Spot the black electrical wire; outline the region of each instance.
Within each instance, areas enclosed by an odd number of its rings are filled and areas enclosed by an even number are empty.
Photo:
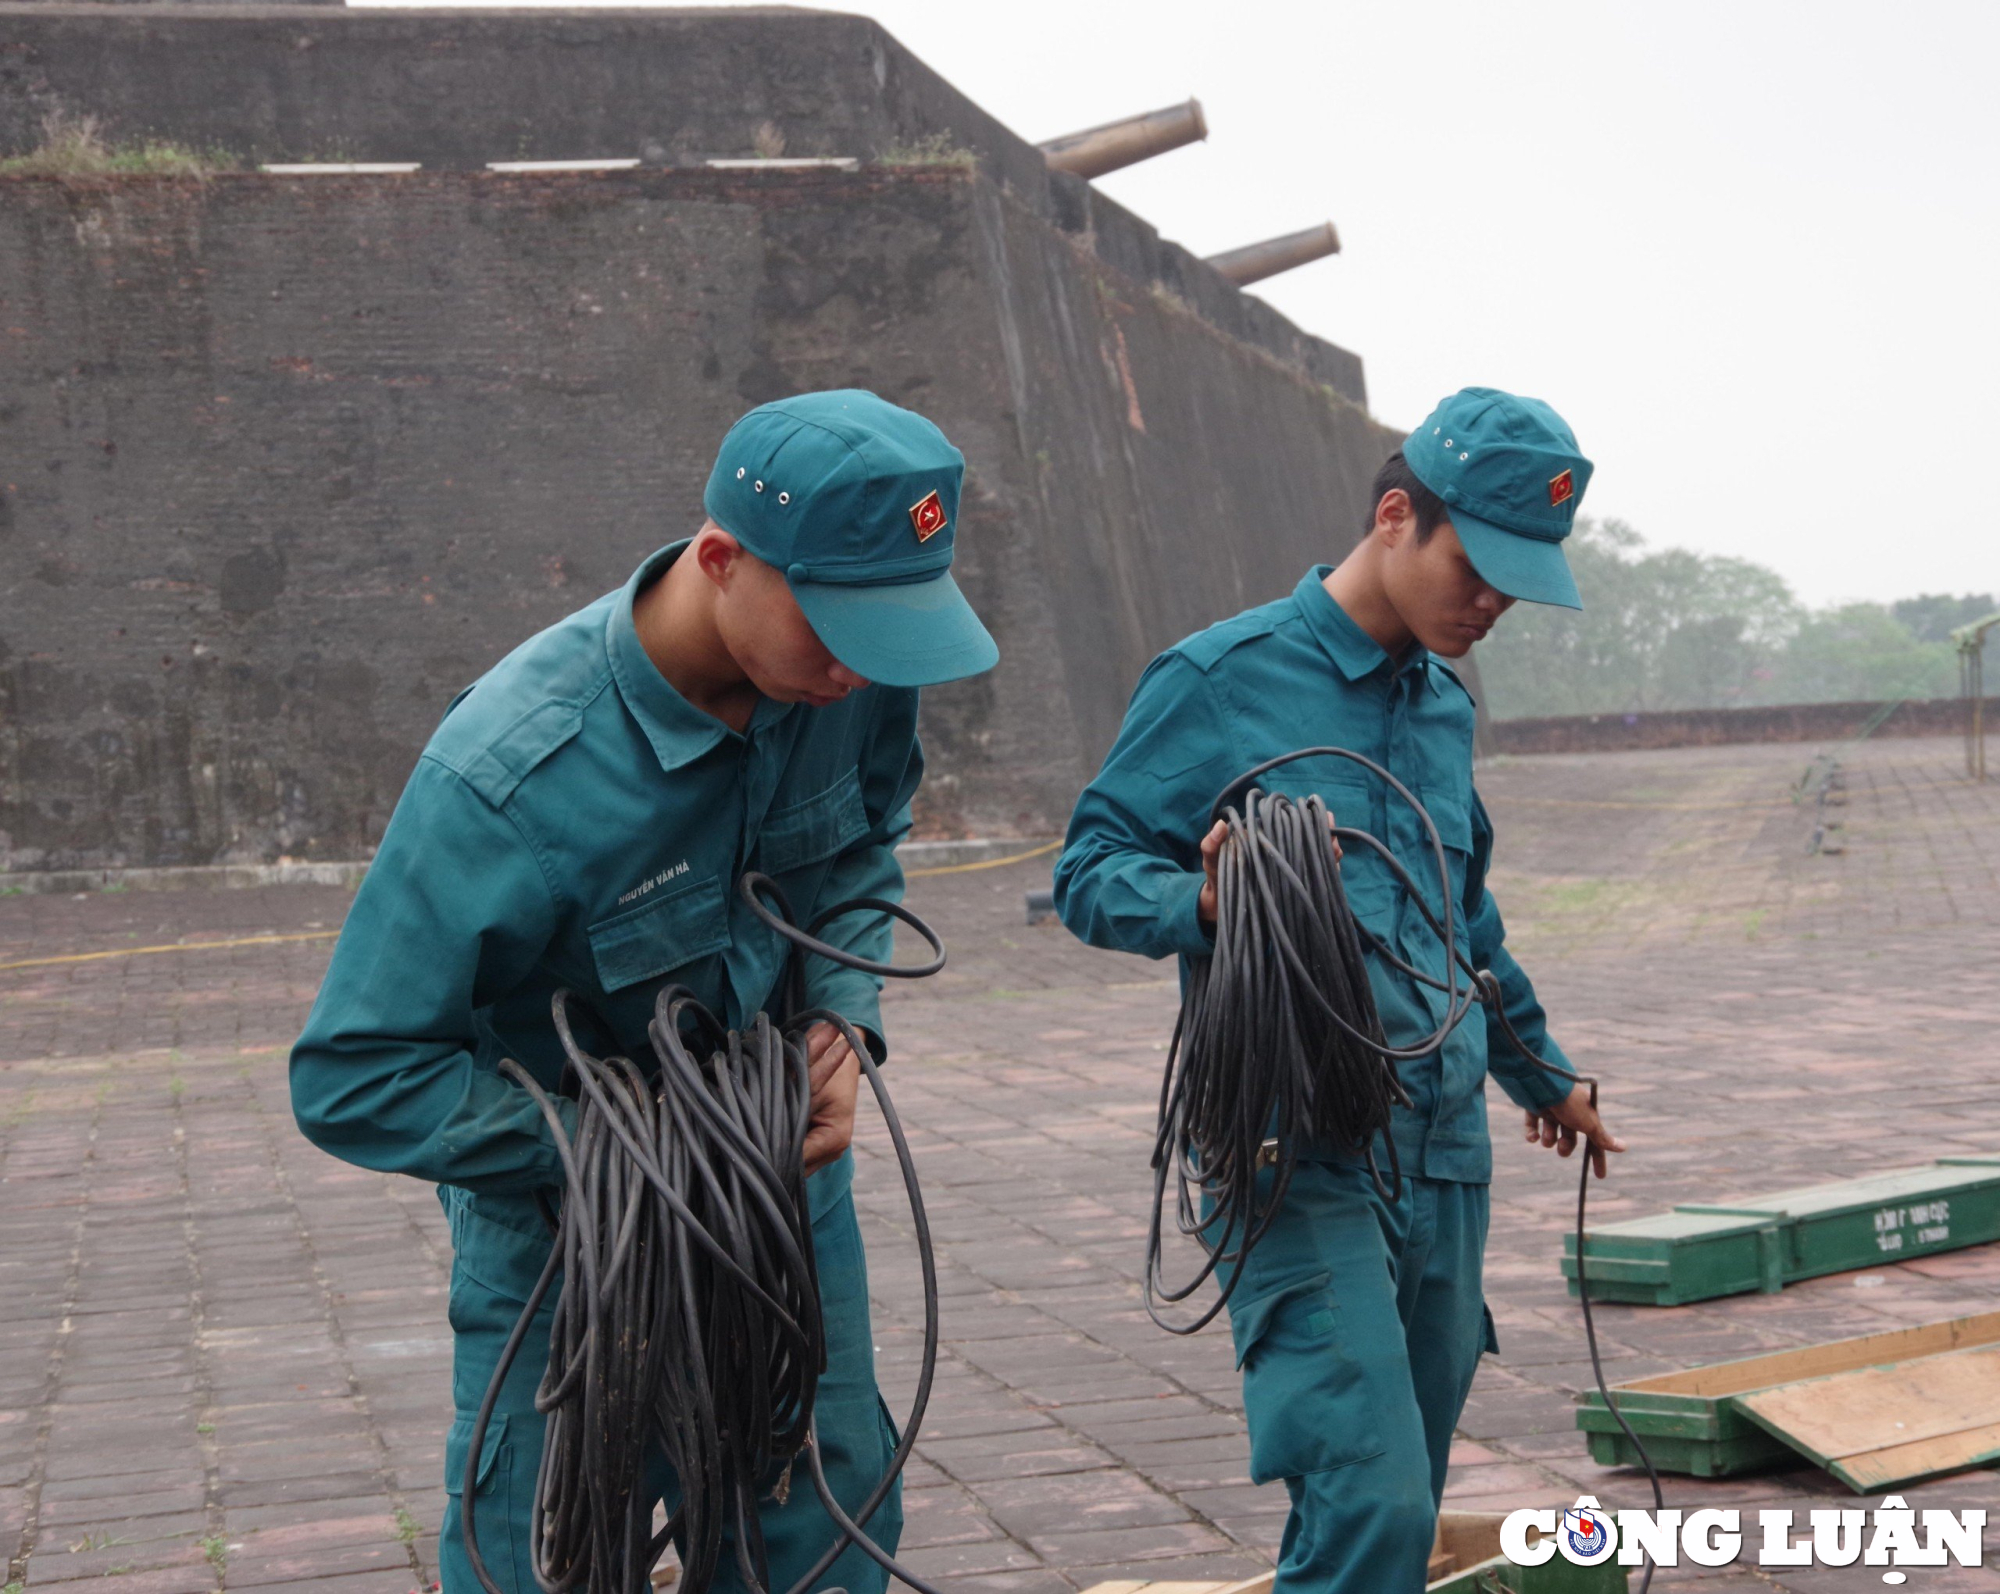
[[[1145,1276],[1146,1305],[1156,1324],[1179,1335],[1196,1333],[1225,1309],[1250,1252],[1266,1233],[1284,1200],[1306,1140],[1362,1157],[1383,1196],[1400,1198],[1401,1174],[1390,1126],[1392,1106],[1410,1104],[1394,1065],[1433,1054],[1474,1007],[1483,1005],[1514,1049],[1550,1077],[1586,1086],[1594,1110],[1599,1082],[1546,1061],[1515,1032],[1492,971],[1476,968],[1457,945],[1450,869],[1438,827],[1417,796],[1382,765],[1349,749],[1321,745],[1272,758],[1239,776],[1216,799],[1209,818],[1227,826],[1218,859],[1215,951],[1191,964],[1162,1082]],[[1298,800],[1264,791],[1256,782],[1279,766],[1316,756],[1348,760],[1381,780],[1418,818],[1436,869],[1440,909],[1434,912],[1407,868],[1381,840],[1366,830],[1337,824],[1317,794]],[[1356,919],[1340,881],[1340,848],[1360,846],[1379,857],[1447,950],[1443,980],[1415,967]],[[1384,1035],[1364,963],[1370,952],[1443,997],[1443,1012],[1429,1035],[1393,1046]],[[1592,1147],[1583,1150],[1575,1236],[1578,1288],[1593,1371],[1600,1395],[1647,1471],[1657,1508],[1665,1509],[1658,1471],[1610,1393],[1603,1373],[1585,1270],[1585,1229]],[[1170,1287],[1162,1277],[1163,1210],[1173,1178],[1178,1232],[1199,1242],[1206,1259],[1188,1282]],[[1185,1300],[1218,1272],[1223,1280],[1214,1302],[1188,1323],[1169,1321],[1160,1307]],[[1392,1181],[1385,1185],[1373,1148],[1378,1134],[1388,1147]],[[1649,1590],[1653,1567],[1648,1564],[1639,1591]]]
[[[770,1591],[769,1566],[758,1524],[758,1500],[789,1493],[799,1462],[839,1531],[789,1594],[805,1594],[851,1543],[923,1594],[937,1594],[864,1531],[909,1459],[931,1393],[938,1342],[938,1293],[933,1248],[913,1161],[897,1114],[864,1039],[840,1014],[804,1007],[804,954],[884,978],[920,978],[942,969],[946,953],[931,927],[899,904],[869,897],[836,904],[801,930],[777,884],[753,872],[740,891],[758,918],[791,944],[774,1018],[760,1011],[743,1031],[730,1030],[682,986],[661,989],[649,1029],[650,1068],[621,1056],[596,1057],[576,1040],[567,990],[555,994],[551,1017],[580,1100],[573,1138],[548,1092],[511,1058],[500,1068],[530,1093],[552,1130],[565,1177],[559,1213],[543,1205],[554,1236],[547,1261],[502,1350],[471,1431],[461,1501],[467,1559],[488,1594],[501,1594],[477,1546],[477,1466],[502,1386],[560,1269],[565,1281],[552,1315],[548,1361],[535,1401],[547,1418],[530,1533],[533,1576],[547,1594],[650,1594],[652,1569],[671,1541],[679,1548],[686,1594],[706,1594],[719,1569],[724,1533],[732,1533],[740,1576],[755,1594]],[[812,1105],[807,1031],[831,1023],[855,1055],[880,1107],[905,1181],[924,1281],[925,1346],[911,1413],[883,1475],[850,1517],[825,1481],[811,1418],[826,1351],[802,1158]],[[863,958],[819,938],[827,923],[855,911],[887,915],[917,930],[934,954],[924,965],[896,965]],[[643,1471],[655,1451],[675,1470],[681,1501],[657,1534]]]

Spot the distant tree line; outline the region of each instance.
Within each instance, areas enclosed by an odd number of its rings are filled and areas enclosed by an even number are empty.
[[[1780,575],[1748,560],[1653,548],[1623,522],[1580,520],[1565,547],[1586,607],[1580,612],[1524,603],[1512,610],[1474,654],[1487,703],[1496,718],[1952,696],[1960,689],[1951,629],[1995,612],[1993,594],[1925,595],[1888,603],[1857,602],[1814,610],[1801,603]]]

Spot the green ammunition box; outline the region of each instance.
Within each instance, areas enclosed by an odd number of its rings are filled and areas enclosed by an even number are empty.
[[[1676,1305],[1746,1291],[1774,1292],[1788,1282],[1917,1257],[2000,1239],[2000,1156],[1948,1158],[1928,1167],[1900,1170],[1722,1203],[1684,1203],[1665,1215],[1590,1228],[1585,1235],[1584,1268],[1593,1300],[1656,1305]],[[1561,1265],[1572,1297],[1578,1293],[1574,1233],[1566,1235]]]
[[[1774,1292],[1783,1286],[1782,1237],[1770,1216],[1689,1212],[1679,1209],[1664,1214],[1586,1229],[1585,1270],[1593,1300],[1653,1305],[1674,1305],[1748,1291]],[[1573,1297],[1577,1294],[1576,1234],[1565,1234],[1562,1268]]]

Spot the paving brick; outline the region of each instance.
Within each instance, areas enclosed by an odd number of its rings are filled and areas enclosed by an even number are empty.
[[[110,1586],[120,1594],[212,1594],[218,1586],[214,1571],[204,1564],[163,1568],[138,1568],[118,1575]],[[84,1588],[99,1589],[105,1587],[105,1573],[94,1573],[85,1578],[60,1581],[54,1566],[44,1568],[39,1553],[30,1563],[28,1583],[32,1588],[53,1587],[80,1594]]]
[[[1069,1578],[1054,1570],[1039,1569],[1021,1571],[952,1576],[951,1584],[955,1594],[1072,1594],[1076,1584]],[[892,1594],[915,1594],[910,1586],[893,1578],[889,1585]]]
[[[1248,1554],[1239,1549],[1188,1556],[1173,1563],[1171,1574],[1176,1580],[1205,1581],[1235,1581],[1259,1575],[1270,1568],[1268,1558]],[[1102,1582],[1156,1580],[1168,1569],[1153,1561],[1120,1561],[1101,1564],[1065,1567],[1065,1575],[1081,1590]]]
[[[982,1484],[977,1491],[980,1501],[1003,1528],[1032,1544],[1037,1534],[1178,1523],[1189,1520],[1188,1506],[1127,1472],[1105,1469],[1068,1476],[996,1480]]]
[[[103,1541],[90,1539],[38,1548],[29,1563],[29,1582],[32,1587],[86,1581],[95,1584],[112,1575],[121,1579],[132,1575],[157,1574],[169,1580],[193,1578],[213,1587],[215,1576],[201,1549],[190,1539],[133,1543],[110,1542],[99,1548],[88,1547]]]
[[[916,1548],[897,1556],[914,1574],[933,1581],[997,1573],[1039,1568],[1043,1565],[1041,1558],[1026,1548],[1003,1535],[983,1541]]]
[[[1029,1547],[1054,1564],[1084,1564],[1113,1560],[1146,1561],[1179,1560],[1229,1548],[1228,1540],[1208,1527],[1191,1521],[1172,1524],[1108,1528],[1083,1531],[1029,1532],[1025,1537]]]
[[[240,1551],[232,1547],[227,1564],[227,1588],[286,1587],[337,1576],[394,1572],[404,1581],[405,1591],[414,1578],[408,1547],[392,1538],[360,1543],[304,1543],[276,1552],[259,1538],[245,1538]]]

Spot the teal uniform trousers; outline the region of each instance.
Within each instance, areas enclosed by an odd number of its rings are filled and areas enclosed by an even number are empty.
[[[1228,1309],[1251,1439],[1251,1478],[1258,1483],[1282,1480],[1292,1500],[1279,1554],[1277,1590],[1346,1594],[1399,1594],[1421,1590],[1455,1427],[1482,1351],[1496,1348],[1479,1281],[1489,1210],[1485,1184],[1406,1178],[1400,1201],[1384,1200],[1366,1169],[1347,1162],[1300,1163],[1277,1219],[1248,1259]]]
[[[1364,1166],[1333,1148],[1308,1144],[1281,1211],[1245,1266],[1229,1312],[1244,1392],[1255,1481],[1283,1480],[1291,1499],[1274,1594],[1416,1594],[1421,1589],[1454,1428],[1482,1351],[1496,1348],[1480,1282],[1492,1162],[1483,1085],[1489,1073],[1520,1106],[1544,1108],[1569,1090],[1513,1051],[1488,1015],[1476,1008],[1432,1055],[1397,1065],[1412,1106],[1394,1110],[1390,1131],[1405,1178],[1400,1201],[1384,1200]],[[1494,833],[1472,782],[1473,701],[1449,665],[1417,646],[1393,660],[1329,596],[1322,566],[1307,572],[1291,595],[1203,630],[1155,659],[1137,687],[1117,741],[1074,812],[1056,875],[1056,905],[1067,926],[1090,943],[1162,958],[1206,956],[1213,945],[1195,910],[1203,879],[1198,850],[1216,794],[1249,768],[1284,753],[1320,745],[1342,746],[1382,764],[1420,798],[1441,833],[1459,952],[1496,975],[1508,1019],[1543,1058],[1565,1067],[1528,978],[1504,946],[1504,928],[1486,881]],[[1272,771],[1266,788],[1298,797],[1317,792],[1342,824],[1367,830],[1388,845],[1441,916],[1436,858],[1417,818],[1379,781],[1348,761],[1317,758]],[[1441,980],[1447,953],[1408,894],[1370,850],[1351,847],[1341,878],[1358,919],[1412,965]],[[1442,995],[1371,955],[1370,985],[1392,1044],[1430,1033],[1442,1012]]]
[[[823,907],[855,896],[900,899],[903,881],[895,853],[921,773],[916,690],[869,686],[823,709],[762,701],[741,734],[692,706],[657,671],[635,635],[633,600],[686,546],[677,543],[652,555],[624,586],[528,640],[455,700],[417,763],[348,916],[290,1068],[294,1115],[308,1138],[345,1161],[437,1182],[453,1231],[454,1422],[446,1454],[447,1487],[459,1491],[471,1423],[505,1338],[549,1251],[535,1197],[563,1184],[554,1137],[528,1093],[499,1073],[500,1059],[514,1058],[554,1093],[564,1062],[550,1019],[550,995],[567,987],[600,1017],[627,1055],[644,1062],[655,995],[666,984],[685,986],[730,1026],[743,1027],[776,989],[788,947],[749,912],[735,888],[746,869],[772,875],[805,923]],[[807,1181],[833,1366],[820,1386],[817,1429],[838,1497],[852,1510],[884,1470],[890,1429],[875,1392],[863,1256],[852,1210],[850,1157]],[[543,1427],[531,1398],[546,1359],[546,1322],[524,1346],[478,1464],[479,1520],[487,1561],[502,1586],[529,1594],[528,1518]],[[833,1539],[835,1531],[807,1484],[760,1515],[780,1591]],[[820,958],[804,964],[806,1006],[841,1012],[883,1057],[877,981]],[[891,931],[881,916],[845,915],[822,933],[871,960],[889,956]],[[457,1535],[464,1501],[455,1498],[440,1546],[446,1594],[476,1590]],[[822,1584],[881,1594],[886,1575],[853,1553]],[[893,1498],[873,1520],[876,1539],[893,1550],[901,1519]],[[674,1480],[660,1474],[653,1486],[671,1500]]]

